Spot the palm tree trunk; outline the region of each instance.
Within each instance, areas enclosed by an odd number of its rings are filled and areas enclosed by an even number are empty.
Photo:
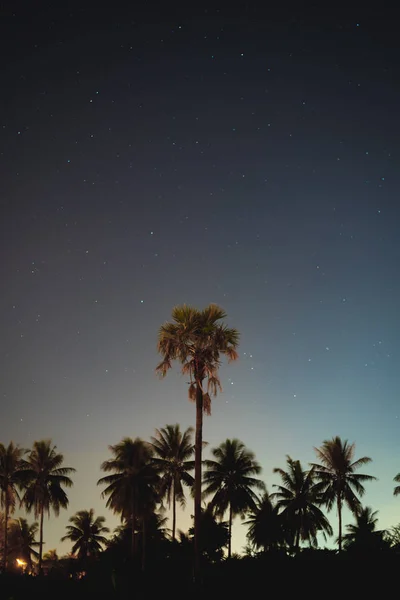
[[[232,517],[233,519],[232,510],[232,505],[230,502],[229,511],[229,529],[228,548],[228,558],[231,558],[231,548],[232,530]]]
[[[135,526],[136,528],[135,507],[135,500],[134,498],[132,502],[131,523],[131,557],[133,561],[136,552]]]
[[[176,482],[175,477],[174,475],[173,484],[173,508],[172,529],[172,538],[174,542],[176,539]]]
[[[143,516],[142,531],[142,572],[146,571],[145,570],[146,562],[146,530],[145,519]]]
[[[341,498],[338,498],[337,504],[338,506],[338,515],[339,525],[338,538],[338,542],[339,552],[343,551],[342,550],[342,503]]]
[[[297,555],[299,551],[300,539],[300,529],[299,527],[296,533],[295,546],[296,553]]]
[[[7,490],[4,495],[4,503],[5,507],[4,520],[4,546],[3,567],[3,571],[6,571],[7,565],[8,542],[8,527],[9,507]]]
[[[194,516],[194,524],[195,534],[194,539],[195,561],[194,569],[195,581],[199,584],[201,571],[200,564],[200,532],[201,510],[202,463],[202,439],[203,417],[203,394],[201,386],[201,381],[197,380],[196,391],[196,420],[195,443],[195,483]]]
[[[39,549],[38,570],[40,576],[42,573],[42,565],[43,543],[43,532],[44,512],[44,508],[43,503],[40,508],[40,524],[39,545]]]

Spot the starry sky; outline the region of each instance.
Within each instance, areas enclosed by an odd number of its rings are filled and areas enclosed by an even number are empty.
[[[91,506],[113,526],[119,523],[107,510],[96,485],[102,461],[110,457],[107,447],[125,436],[149,438],[157,427],[179,422],[183,428],[194,424],[194,406],[187,401],[187,387],[177,368],[162,382],[155,376],[157,330],[176,304],[189,303],[201,308],[213,301],[226,309],[229,323],[241,332],[240,361],[220,369],[224,392],[214,402],[212,416],[204,421],[204,437],[212,447],[228,437],[238,437],[255,452],[270,490],[277,480],[271,469],[284,465],[286,453],[306,464],[314,459],[313,447],[336,434],[357,443],[357,456],[370,455],[374,461],[366,471],[380,479],[368,485],[365,502],[379,511],[381,528],[399,522],[400,504],[393,496],[393,476],[400,471],[398,374],[399,302],[399,154],[400,58],[395,25],[390,15],[346,11],[332,15],[306,7],[261,10],[252,2],[233,8],[226,3],[134,2],[136,8],[90,9],[75,2],[56,3],[5,2],[1,19],[0,160],[1,220],[0,370],[1,374],[0,441],[29,447],[35,439],[51,437],[65,457],[65,464],[76,468],[69,509],[45,525],[46,549],[70,550],[59,542],[70,514]],[[245,528],[238,522],[234,530],[234,551],[245,545]],[[179,514],[178,528],[187,529],[192,510]]]

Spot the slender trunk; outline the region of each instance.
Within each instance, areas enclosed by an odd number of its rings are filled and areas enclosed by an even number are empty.
[[[132,502],[131,523],[131,556],[132,560],[134,560],[136,547],[135,530],[136,525],[135,508],[135,498],[133,498]]]
[[[343,551],[342,550],[342,501],[339,497],[337,502],[338,508],[338,513],[339,527],[338,540],[339,552]]]
[[[299,551],[300,539],[300,528],[298,528],[296,533],[295,546],[296,553],[297,555]]]
[[[232,505],[230,502],[229,511],[229,530],[228,549],[228,558],[231,558],[231,548],[232,530],[232,521],[233,517],[232,510]]]
[[[195,478],[194,519],[194,525],[195,533],[194,540],[195,558],[194,573],[196,583],[199,583],[201,578],[200,557],[201,550],[200,545],[201,510],[202,462],[202,438],[203,416],[203,394],[200,381],[197,381],[196,392],[196,420],[195,443]]]
[[[141,568],[142,566],[142,572],[146,571],[145,570],[146,562],[146,524],[145,519],[143,516],[142,529],[142,563]]]
[[[44,513],[44,509],[43,502],[40,508],[40,523],[39,544],[39,549],[38,570],[40,576],[42,573],[42,565],[43,543],[43,531]]]
[[[4,546],[3,567],[3,571],[6,571],[7,567],[8,540],[8,527],[9,507],[7,489],[4,495],[4,504],[5,508],[4,519]]]
[[[173,484],[173,508],[172,529],[172,536],[174,542],[176,538],[176,482],[175,477],[174,475]]]

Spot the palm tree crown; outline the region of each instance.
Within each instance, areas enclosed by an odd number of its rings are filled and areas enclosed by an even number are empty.
[[[14,512],[17,498],[19,500],[18,490],[21,490],[26,480],[26,471],[24,470],[22,458],[26,451],[22,449],[10,442],[7,447],[0,443],[0,485],[1,499],[0,497],[1,506],[4,510],[4,539],[3,562],[3,569],[5,570],[7,566],[8,542],[8,521],[10,513]]]
[[[243,517],[249,509],[255,510],[258,502],[258,497],[252,489],[264,490],[264,483],[253,476],[261,474],[261,468],[252,452],[246,448],[244,444],[237,439],[228,439],[218,447],[211,450],[214,460],[205,460],[206,470],[204,474],[204,481],[206,485],[204,495],[213,495],[211,505],[216,515],[222,517],[229,508],[229,531],[228,556],[231,557],[231,544],[232,520],[234,516],[239,515]]]
[[[322,532],[324,536],[332,534],[332,529],[326,517],[318,506],[322,498],[315,484],[313,468],[308,472],[303,470],[300,461],[287,456],[287,472],[280,468],[275,468],[274,472],[279,474],[282,480],[282,485],[275,485],[278,491],[270,496],[277,499],[277,507],[283,517],[287,531],[292,532],[292,545],[297,552],[300,546],[300,540],[307,541],[313,546],[317,546],[317,532]]]
[[[274,504],[271,495],[266,491],[261,499],[257,503],[255,508],[251,510],[247,520],[244,524],[248,526],[247,538],[252,546],[257,549],[262,548],[264,551],[273,550],[285,545],[286,541],[284,523],[276,504]]]
[[[343,441],[338,436],[329,440],[325,440],[320,448],[314,448],[321,464],[312,464],[315,476],[319,483],[318,489],[322,492],[322,501],[330,512],[336,502],[338,511],[339,527],[338,545],[340,551],[342,546],[342,508],[345,503],[353,514],[358,514],[361,508],[361,504],[357,494],[361,496],[365,493],[364,482],[375,480],[373,476],[355,473],[358,468],[371,462],[370,457],[362,457],[354,462],[355,444],[349,444],[348,440]]]
[[[356,524],[350,524],[346,526],[347,532],[343,537],[343,544],[346,550],[359,551],[363,552],[367,551],[382,549],[385,545],[389,546],[390,542],[384,540],[384,531],[378,531],[376,528],[378,521],[378,511],[373,511],[371,507],[367,506],[360,510],[356,517]]]
[[[172,322],[168,322],[161,326],[158,337],[158,351],[163,358],[156,371],[164,377],[172,366],[172,362],[176,360],[181,363],[183,375],[189,375],[189,399],[196,402],[195,464],[194,503],[195,578],[199,578],[200,570],[200,532],[201,508],[202,462],[202,446],[203,412],[211,414],[211,397],[216,395],[221,386],[219,375],[219,368],[221,364],[221,356],[226,356],[230,362],[238,358],[237,349],[239,341],[239,332],[235,329],[229,328],[220,321],[226,317],[226,312],[215,304],[211,304],[202,311],[186,305],[175,307],[172,312]],[[206,380],[206,388],[203,387]]]
[[[28,483],[22,500],[28,512],[34,511],[35,518],[40,518],[39,561],[39,572],[41,571],[42,563],[43,539],[43,521],[45,511],[49,517],[52,509],[54,513],[58,517],[61,508],[67,508],[69,503],[68,497],[63,487],[70,487],[74,484],[68,475],[76,471],[70,467],[63,467],[64,457],[62,454],[57,452],[56,446],[53,446],[51,440],[34,441],[33,447],[27,459],[26,464]]]
[[[156,430],[156,436],[151,438],[154,452],[156,456],[153,461],[162,474],[160,485],[160,493],[161,497],[166,497],[170,507],[172,503],[173,515],[172,537],[175,541],[176,519],[176,501],[179,501],[182,507],[186,504],[183,484],[189,487],[193,487],[194,479],[189,473],[194,467],[194,460],[187,460],[194,455],[194,446],[192,440],[193,428],[189,428],[182,433],[178,424],[174,425],[168,425],[164,428]]]
[[[19,518],[11,524],[9,536],[10,538],[10,553],[16,558],[23,559],[27,564],[28,568],[28,572],[31,572],[33,567],[32,558],[38,559],[39,553],[34,549],[39,547],[39,542],[36,541],[36,537],[39,527],[38,523],[36,522],[29,524],[26,518]]]
[[[75,542],[70,553],[77,554],[79,559],[84,559],[95,556],[102,551],[102,544],[106,544],[107,538],[102,534],[110,532],[108,528],[104,526],[105,518],[101,516],[94,518],[94,509],[84,510],[79,511],[68,520],[73,524],[67,526],[67,534],[61,538],[61,541],[69,540]]]
[[[216,396],[221,387],[218,372],[221,362],[220,355],[225,355],[230,361],[238,359],[237,348],[239,341],[239,334],[236,329],[230,328],[218,322],[227,317],[224,310],[213,303],[201,311],[186,305],[175,307],[172,312],[173,322],[167,322],[161,326],[158,338],[158,351],[163,355],[163,359],[156,369],[163,377],[172,366],[172,361],[177,360],[182,364],[182,374],[190,376],[189,391],[189,399],[195,402],[197,385],[202,392],[204,412],[211,414],[211,397]],[[207,392],[203,388],[203,381],[207,379]]]
[[[394,491],[395,492],[393,492],[395,496],[400,495],[400,485],[396,486],[395,485]],[[394,478],[394,480],[396,483],[400,483],[400,473],[398,473]]]
[[[134,556],[136,547],[135,539],[137,519],[143,515],[146,509],[153,506],[158,496],[158,489],[159,477],[152,461],[153,454],[151,445],[136,437],[134,441],[130,438],[124,438],[120,443],[109,447],[114,457],[102,463],[101,467],[103,471],[112,473],[98,480],[98,485],[107,485],[102,493],[102,497],[108,497],[106,506],[121,515],[121,519],[130,523],[132,536],[132,556]]]

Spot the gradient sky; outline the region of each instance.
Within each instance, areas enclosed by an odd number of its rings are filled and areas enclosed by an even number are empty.
[[[380,478],[368,485],[365,502],[379,511],[381,528],[400,521],[400,501],[393,497],[393,476],[400,471],[399,435],[398,310],[400,296],[399,249],[400,56],[396,26],[388,15],[347,12],[330,16],[307,9],[256,10],[248,4],[237,10],[193,1],[190,8],[174,3],[135,2],[136,10],[92,11],[75,2],[49,8],[50,2],[10,2],[1,19],[0,189],[1,193],[1,383],[0,440],[29,447],[35,439],[51,437],[65,457],[65,464],[76,468],[69,509],[45,525],[45,548],[67,552],[70,545],[58,543],[68,519],[76,510],[92,507],[114,527],[119,521],[108,512],[97,485],[101,462],[109,457],[108,447],[125,436],[149,438],[157,427],[179,422],[183,428],[194,424],[194,406],[187,401],[187,387],[177,368],[162,382],[155,376],[157,330],[176,304],[189,303],[200,308],[213,301],[227,309],[228,323],[241,331],[240,362],[220,369],[224,392],[214,401],[212,417],[205,419],[204,436],[211,446],[236,435],[257,454],[270,492],[277,479],[271,469],[284,465],[286,453],[306,464],[314,458],[313,447],[336,434],[355,442],[358,456],[370,455],[374,462],[363,470]],[[232,547],[238,551],[245,543],[245,528],[237,523]],[[189,527],[191,506],[179,515],[178,528]]]

